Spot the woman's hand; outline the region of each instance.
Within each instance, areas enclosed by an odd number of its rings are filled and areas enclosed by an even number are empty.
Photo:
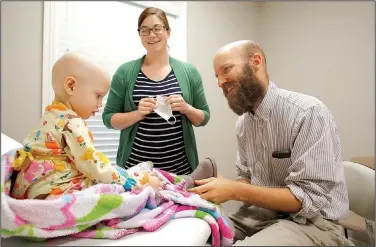
[[[146,98],[142,98],[139,103],[138,108],[138,112],[144,117],[149,114],[155,109],[156,105],[156,100],[154,98],[148,97]]]
[[[170,105],[172,110],[174,111],[178,111],[183,114],[186,114],[189,110],[191,106],[187,103],[186,103],[181,95],[169,95],[166,100],[169,105]]]

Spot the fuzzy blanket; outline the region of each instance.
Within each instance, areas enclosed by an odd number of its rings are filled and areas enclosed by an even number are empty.
[[[168,182],[162,191],[155,191],[152,187],[148,186],[138,191],[126,192],[122,186],[113,184],[99,184],[84,190],[63,196],[53,200],[17,200],[10,197],[11,176],[13,172],[12,164],[16,149],[2,155],[1,160],[2,171],[1,198],[1,215],[2,221],[1,238],[16,236],[26,237],[32,240],[41,241],[51,238],[69,235],[82,238],[103,238],[118,239],[124,236],[140,231],[155,231],[171,219],[186,217],[195,217],[205,220],[211,228],[212,245],[217,246],[221,245],[228,246],[233,244],[233,234],[229,226],[224,220],[220,207],[202,199],[197,195],[183,190],[184,180],[173,174],[156,169],[154,171],[158,177]]]

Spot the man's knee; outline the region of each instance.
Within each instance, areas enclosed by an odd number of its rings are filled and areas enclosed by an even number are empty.
[[[252,236],[244,239],[243,241],[239,241],[234,245],[241,246],[305,246],[320,245],[319,239],[311,238],[313,237],[303,233],[300,228],[302,226],[290,220],[279,220],[278,222],[265,228]]]
[[[255,234],[250,237],[246,238],[242,241],[239,241],[234,245],[239,246],[318,246],[335,246],[346,245],[347,242],[344,242],[342,236],[334,234],[330,229],[324,230],[320,229],[313,224],[309,223],[304,225],[297,223],[291,220],[280,220],[274,224],[267,227],[259,232]]]

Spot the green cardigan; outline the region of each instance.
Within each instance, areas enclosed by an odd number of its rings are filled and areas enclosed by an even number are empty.
[[[111,85],[106,105],[102,117],[104,124],[109,128],[113,128],[111,125],[111,119],[114,114],[135,111],[137,107],[133,100],[133,90],[135,86],[137,76],[143,63],[144,57],[125,63],[118,68],[112,79]],[[201,126],[206,125],[210,117],[210,111],[206,100],[201,77],[198,71],[193,65],[185,63],[171,57],[168,59],[178,81],[185,101],[194,107],[203,111],[204,115],[204,120]],[[123,168],[131,153],[134,139],[140,122],[137,123],[125,129],[121,130],[120,139],[117,155],[117,164]],[[195,137],[191,122],[185,115],[182,115],[182,123],[184,143],[188,160],[193,170],[198,166],[198,155]]]

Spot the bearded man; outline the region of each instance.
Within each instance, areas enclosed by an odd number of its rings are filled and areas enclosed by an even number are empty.
[[[191,189],[203,198],[216,203],[221,203],[231,200],[243,201],[244,205],[235,213],[229,215],[233,225],[237,242],[236,245],[258,246],[285,245],[302,246],[323,245],[328,246],[353,245],[344,235],[343,228],[339,225],[338,220],[348,216],[349,204],[341,155],[340,141],[335,120],[326,106],[316,98],[307,95],[278,88],[276,84],[269,80],[265,55],[258,44],[250,40],[233,42],[219,49],[214,57],[214,68],[219,85],[228,101],[229,106],[239,117],[236,124],[238,147],[236,165],[239,177],[236,181],[230,180],[223,177],[205,179],[196,181],[198,187]]]

